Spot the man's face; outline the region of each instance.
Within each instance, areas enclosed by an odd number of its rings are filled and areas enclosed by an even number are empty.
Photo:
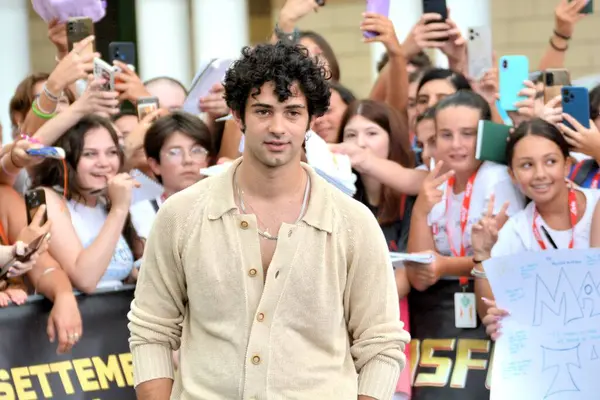
[[[170,110],[176,110],[182,108],[186,98],[186,94],[182,88],[170,82],[162,81],[150,83],[146,88],[151,95],[157,97],[159,100],[159,107]]]
[[[260,94],[254,92],[249,96],[245,111],[245,125],[237,115],[236,118],[237,122],[245,133],[244,157],[256,160],[265,167],[276,168],[292,162],[299,162],[301,158],[302,146],[310,120],[305,96],[295,83],[291,86],[292,95],[284,102],[279,102],[277,97],[274,93],[274,85],[270,82],[266,82],[260,89]]]

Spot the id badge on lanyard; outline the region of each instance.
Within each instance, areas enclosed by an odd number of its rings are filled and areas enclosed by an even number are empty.
[[[454,294],[455,324],[456,328],[477,328],[477,320],[475,294],[471,292],[467,292],[469,279],[466,277],[459,277],[460,291]],[[464,236],[468,220],[470,204],[473,192],[473,186],[476,175],[476,173],[470,177],[467,183],[463,200],[460,212],[460,250],[457,251],[454,245],[450,229],[450,222],[447,217],[446,231],[451,252],[456,257],[466,257],[466,251],[464,241]],[[454,176],[448,180],[446,196],[446,215],[448,215],[449,206],[452,192],[455,181]]]

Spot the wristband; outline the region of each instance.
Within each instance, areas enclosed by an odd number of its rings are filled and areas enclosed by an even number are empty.
[[[566,47],[561,48],[557,46],[556,45],[553,41],[552,38],[550,38],[549,43],[552,48],[556,51],[560,52],[564,52],[569,48],[568,44],[566,45],[564,46]]]
[[[47,113],[40,110],[37,104],[37,99],[33,101],[32,106],[32,110],[35,115],[42,119],[44,119],[48,120],[52,118],[56,115],[56,112],[51,113]]]
[[[57,95],[55,95],[49,91],[46,84],[44,84],[43,87],[43,91],[46,96],[52,101],[54,102],[58,102],[60,98],[63,94],[62,92]]]
[[[554,28],[553,34],[558,37],[562,39],[567,40],[567,41],[571,39],[571,36],[567,36],[560,33],[555,29]]]

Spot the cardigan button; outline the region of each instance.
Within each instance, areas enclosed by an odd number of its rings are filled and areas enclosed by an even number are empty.
[[[261,358],[257,355],[256,355],[252,357],[252,362],[255,366],[256,365],[260,364],[261,360]]]

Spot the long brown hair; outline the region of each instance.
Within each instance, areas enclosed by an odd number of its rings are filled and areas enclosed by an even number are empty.
[[[109,119],[96,115],[91,114],[84,117],[57,140],[53,145],[65,149],[66,171],[64,171],[63,164],[58,160],[48,158],[34,168],[32,176],[32,189],[40,186],[56,189],[64,185],[64,176],[66,172],[68,184],[65,200],[80,199],[86,189],[80,186],[77,179],[77,169],[85,144],[86,133],[95,128],[103,128],[108,131],[114,144],[117,147],[121,170],[124,165],[124,154],[120,146],[117,132]],[[122,233],[135,256],[136,243],[139,239],[132,224],[130,216],[128,214]],[[110,209],[110,204],[107,205],[107,213]]]
[[[389,151],[387,159],[395,162],[407,168],[415,168],[415,158],[410,145],[407,124],[399,112],[383,103],[370,100],[362,100],[353,102],[349,105],[342,118],[338,135],[338,142],[343,141],[343,130],[352,117],[359,115],[375,123],[389,134]],[[403,207],[403,195],[384,185],[382,187],[380,205],[377,212],[377,217],[380,224],[385,225],[401,219],[404,212]],[[357,190],[355,198],[364,203],[366,202],[364,186],[358,173]]]

